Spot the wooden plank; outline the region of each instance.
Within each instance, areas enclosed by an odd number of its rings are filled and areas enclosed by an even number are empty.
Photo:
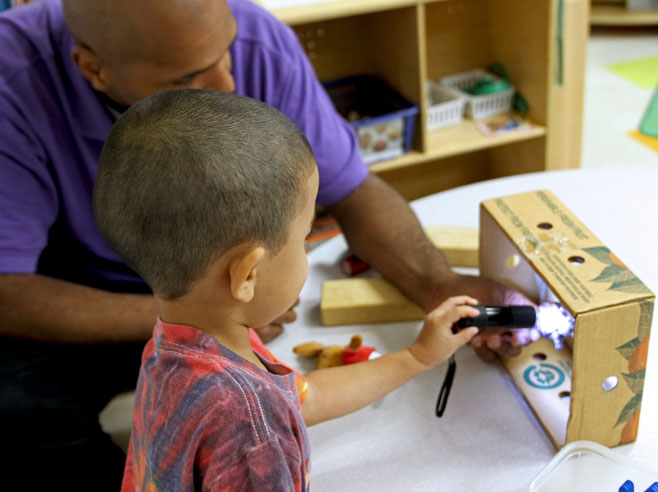
[[[272,13],[283,22],[293,25],[324,20],[341,18],[403,7],[414,6],[420,2],[417,0],[331,0],[333,1],[314,2],[303,5],[273,9]]]
[[[546,125],[552,129],[547,139],[546,160],[545,169],[550,170],[576,168],[580,167],[582,139],[585,75],[583,68],[586,64],[586,50],[589,33],[589,24],[588,19],[589,5],[587,0],[565,0],[564,5],[563,24],[562,69],[563,79],[561,85],[557,79],[557,61],[550,63],[552,77],[549,82],[548,120]],[[557,54],[557,44],[556,39],[552,46],[551,52]]]
[[[592,5],[591,11],[590,22],[591,26],[649,26],[658,25],[658,10],[636,11],[628,11],[624,6],[596,5]]]
[[[511,132],[500,136],[492,137],[485,136],[477,128],[477,122],[467,119],[458,124],[427,133],[426,142],[426,152],[413,151],[393,160],[376,163],[370,166],[373,173],[379,173],[430,162],[449,157],[458,156],[478,151],[507,145],[513,143],[536,139],[545,136],[547,132],[546,127],[533,123],[533,128],[527,131]],[[542,161],[544,156],[538,156]]]
[[[411,301],[396,288],[382,278],[351,278],[325,281],[322,288],[321,305],[322,323],[326,326],[388,322],[424,319],[424,313],[422,309]]]
[[[435,226],[426,228],[425,232],[432,242],[444,255],[450,266],[478,267],[478,261],[479,229],[472,227],[458,227]]]
[[[436,80],[442,77],[477,68],[483,68],[495,61],[492,57],[490,46],[490,38],[488,32],[488,21],[487,10],[483,1],[459,0],[431,3],[425,4],[426,22],[426,35],[428,48],[427,55],[427,66],[429,79]]]
[[[486,136],[477,128],[477,124],[487,120],[476,121],[469,119],[464,119],[461,123],[428,133],[428,156],[435,158],[443,157],[501,146],[516,142],[528,140],[543,136],[546,132],[545,127],[536,124],[530,129],[526,131],[516,131],[494,137]]]
[[[425,316],[423,310],[410,300],[400,291],[382,278],[348,278],[327,281],[323,283],[321,298],[321,309],[323,325],[327,326],[384,322],[419,320]],[[440,226],[426,228],[426,232],[431,241],[444,253],[451,265],[477,266],[479,233],[477,228]]]
[[[488,28],[487,33],[489,38],[490,62],[499,62],[504,66],[511,82],[523,96],[529,105],[529,118],[541,125],[547,122],[547,112],[549,73],[552,61],[552,54],[549,49],[550,41],[557,34],[551,30],[552,11],[550,6],[556,2],[548,0],[535,0],[530,9],[526,0],[488,0],[485,5],[488,16]]]
[[[498,177],[544,171],[546,163],[545,153],[546,145],[546,138],[541,138],[514,143],[510,145],[496,147],[489,150],[490,157],[491,161],[490,166],[492,176]]]

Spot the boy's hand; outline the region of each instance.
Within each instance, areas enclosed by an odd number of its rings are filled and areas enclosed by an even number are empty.
[[[455,274],[441,283],[434,296],[437,300],[446,298],[454,292],[464,292],[478,299],[482,305],[532,305],[531,301],[527,299],[519,292],[507,286],[486,278],[467,275]],[[521,352],[521,347],[537,340],[541,335],[534,329],[509,330],[503,329],[495,330],[489,329],[480,331],[469,343],[479,357],[485,361],[492,361],[496,359],[496,353],[510,357],[516,356]]]
[[[459,319],[469,316],[477,316],[480,312],[471,306],[477,304],[477,300],[467,296],[450,297],[426,316],[423,327],[416,340],[408,349],[416,360],[423,365],[432,368],[445,360],[461,346],[469,342],[478,331],[476,327],[467,328],[453,335],[452,327]]]

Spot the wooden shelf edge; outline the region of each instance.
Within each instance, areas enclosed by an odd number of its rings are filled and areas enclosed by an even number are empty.
[[[423,0],[331,0],[327,1],[320,1],[302,5],[272,9],[269,11],[281,21],[290,25],[295,25],[328,20],[339,18],[407,7],[418,5]]]
[[[446,136],[446,141],[452,140],[451,135],[458,134],[473,134],[468,140],[459,139],[455,142],[446,145],[434,144],[425,152],[413,150],[398,158],[372,164],[369,169],[374,173],[384,172],[433,161],[445,158],[518,142],[546,136],[546,127],[535,124],[532,129],[526,131],[512,132],[505,135],[494,137],[488,137],[484,135],[475,135],[473,131],[477,123],[472,120],[467,120],[453,127],[438,130],[429,134],[429,142],[441,135]]]
[[[658,25],[658,10],[632,11],[627,10],[624,6],[614,5],[591,5],[590,24],[594,26],[645,26]]]

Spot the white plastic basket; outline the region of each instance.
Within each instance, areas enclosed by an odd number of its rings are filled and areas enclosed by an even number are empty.
[[[426,86],[429,103],[427,113],[427,123],[429,131],[457,124],[462,121],[464,113],[466,98],[461,95],[461,93],[449,87],[440,85],[428,80]]]
[[[509,112],[512,108],[515,91],[514,86],[506,90],[490,94],[474,96],[465,91],[464,88],[475,86],[478,80],[486,76],[490,76],[496,81],[503,80],[481,68],[444,77],[440,79],[440,84],[449,87],[458,91],[466,98],[466,114],[473,119],[481,119],[503,113]]]

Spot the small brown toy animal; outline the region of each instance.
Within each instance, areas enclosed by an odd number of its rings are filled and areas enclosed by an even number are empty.
[[[311,358],[316,357],[316,369],[338,366],[368,360],[370,354],[374,351],[374,347],[368,347],[362,346],[362,336],[357,334],[352,337],[349,346],[341,346],[337,345],[325,346],[317,342],[308,342],[298,345],[293,348],[293,352],[302,356]]]

